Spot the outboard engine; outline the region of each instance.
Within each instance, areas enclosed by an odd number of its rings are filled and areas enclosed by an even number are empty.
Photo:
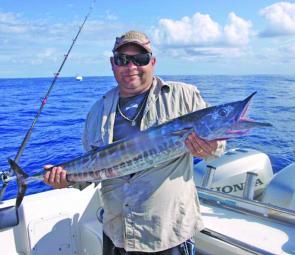
[[[244,192],[247,172],[252,172],[256,177],[254,184],[254,198],[259,200],[259,197],[273,176],[272,166],[269,158],[266,154],[256,150],[250,149],[239,149],[237,148],[229,150],[223,155],[221,157],[209,162],[204,160],[194,165],[195,182],[197,186],[202,186],[203,179],[206,178],[206,174],[208,170],[215,169],[210,187],[212,190],[230,194],[242,197]]]
[[[267,203],[281,207],[293,210],[295,210],[295,187],[294,183],[295,177],[295,163],[292,164],[284,168],[277,173],[275,175],[266,188],[262,196],[262,202]]]

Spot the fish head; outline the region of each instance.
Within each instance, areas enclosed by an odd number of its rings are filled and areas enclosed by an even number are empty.
[[[202,138],[206,140],[223,140],[242,136],[248,133],[249,130],[256,127],[268,127],[273,125],[266,123],[258,122],[247,118],[247,114],[250,102],[252,98],[256,93],[255,92],[243,100],[211,107],[204,109],[205,110],[201,118],[195,123],[194,127],[197,134]]]

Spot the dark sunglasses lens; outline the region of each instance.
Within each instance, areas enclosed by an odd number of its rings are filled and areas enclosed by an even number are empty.
[[[132,56],[132,62],[136,65],[140,66],[144,66],[148,64],[150,62],[151,58],[151,54],[150,53],[147,53],[143,54],[139,54]]]
[[[116,54],[114,57],[114,61],[116,65],[121,66],[127,65],[131,60],[133,64],[139,66],[144,66],[148,64],[150,62],[151,58],[151,54],[149,53],[145,53],[143,54],[139,54],[131,56],[122,54]]]
[[[121,66],[127,65],[129,61],[127,60],[127,56],[122,54],[119,54],[114,56],[114,61],[116,65]]]

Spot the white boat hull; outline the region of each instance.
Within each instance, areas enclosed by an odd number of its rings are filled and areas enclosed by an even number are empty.
[[[98,190],[92,186],[81,192],[74,189],[55,190],[29,196],[25,197],[19,211],[20,215],[20,225],[0,232],[1,253],[6,254],[38,254],[42,255],[63,254],[92,254],[98,255],[102,254],[102,225],[98,219],[99,212],[101,208],[101,202]],[[216,204],[205,203],[202,194],[203,191],[200,191],[202,217],[203,217],[206,229],[213,231],[237,241],[235,245],[212,237],[202,233],[197,236],[196,241],[198,249],[204,254],[253,254],[253,252],[249,252],[245,247],[249,246],[255,249],[264,251],[270,254],[295,254],[295,233],[294,235],[295,213],[294,215],[293,224],[288,224],[266,217],[258,216],[254,213],[229,208]],[[259,212],[259,209],[250,204],[251,209]],[[241,243],[244,244],[244,249],[237,245]],[[7,204],[15,202],[11,200],[4,203]],[[265,209],[260,208],[260,211]]]
[[[99,189],[92,185],[81,191],[72,188],[59,190],[54,190],[27,196],[24,199],[19,209],[19,222],[17,226],[0,230],[0,236],[1,254],[21,254],[25,255],[34,254],[46,255],[59,254],[69,255],[74,254],[85,254],[98,255],[102,254],[102,224],[99,220],[102,206]],[[202,215],[206,229],[198,234],[195,238],[197,247],[201,254],[295,254],[295,218],[294,203],[290,203],[283,208],[227,194],[204,188],[198,188]],[[236,165],[226,161],[231,161],[233,156],[237,159],[237,155],[231,155],[210,163],[215,164],[217,174],[216,179],[220,183],[218,175],[218,168],[223,171],[225,165],[230,166],[235,169]],[[242,152],[241,161],[250,158],[257,154],[261,161],[264,157],[253,151],[248,153]],[[283,173],[271,181],[269,185],[279,186],[281,182],[281,176],[291,176],[287,173]],[[0,210],[14,204],[14,199],[0,203]],[[294,169],[289,167],[285,169],[292,175]],[[266,187],[268,197],[273,187]],[[269,169],[261,173],[269,176]],[[236,171],[244,178],[246,174]],[[285,179],[283,184],[287,187],[288,183]],[[238,175],[233,174],[235,182]],[[0,224],[3,219],[0,212]],[[228,183],[232,180],[229,174]],[[250,167],[248,163],[246,170]]]

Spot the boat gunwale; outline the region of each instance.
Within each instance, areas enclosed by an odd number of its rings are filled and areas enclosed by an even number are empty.
[[[295,211],[293,210],[265,203],[255,200],[251,200],[232,195],[197,186],[196,186],[198,191],[198,195],[200,199],[204,204],[208,204],[240,212],[240,213],[252,215],[257,216],[264,219],[271,220],[281,223],[289,225],[295,226]]]

